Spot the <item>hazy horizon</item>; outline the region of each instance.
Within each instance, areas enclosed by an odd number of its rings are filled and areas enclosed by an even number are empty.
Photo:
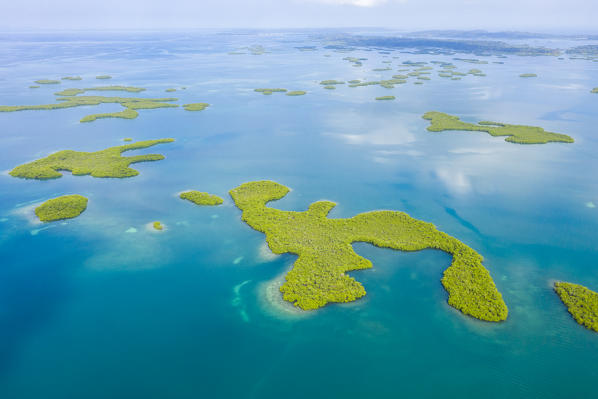
[[[598,14],[598,3],[585,0],[519,0],[456,0],[451,3],[439,0],[255,0],[250,3],[237,0],[204,0],[201,4],[187,0],[173,0],[166,3],[151,3],[134,0],[124,3],[113,0],[87,2],[84,6],[73,0],[60,0],[49,3],[38,0],[25,0],[19,3],[6,4],[0,18],[0,31],[91,30],[157,30],[172,31],[206,29],[270,29],[375,28],[406,31],[433,30],[462,30],[515,31],[575,33],[593,33],[598,31],[593,17]]]

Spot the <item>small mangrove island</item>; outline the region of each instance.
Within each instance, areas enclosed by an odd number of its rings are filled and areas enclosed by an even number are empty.
[[[34,83],[39,84],[58,84],[62,83],[58,80],[44,79],[41,79],[34,81]]]
[[[362,284],[345,273],[351,271],[372,268],[372,263],[355,252],[351,244],[355,242],[367,242],[379,247],[408,251],[417,251],[429,248],[438,249],[453,255],[452,264],[445,270],[441,282],[449,294],[448,304],[466,314],[481,320],[498,322],[507,319],[508,310],[490,275],[482,264],[482,256],[455,238],[437,230],[433,224],[417,220],[402,212],[392,211],[375,211],[363,213],[347,219],[330,219],[326,216],[337,205],[329,201],[319,201],[311,204],[306,212],[284,211],[265,206],[268,202],[283,199],[290,189],[273,181],[257,181],[243,184],[229,192],[236,205],[242,212],[242,220],[254,229],[264,233],[269,247],[275,254],[290,253],[299,255],[292,268],[287,274],[285,283],[280,287],[284,299],[304,310],[321,308],[328,303],[353,301],[364,296],[366,292]]]
[[[382,97],[377,97],[374,99],[379,100],[395,100],[396,97],[394,96],[380,96]]]
[[[110,79],[113,77],[109,75],[99,75],[95,77],[97,78],[95,79],[105,80]]]
[[[209,206],[215,206],[219,205],[223,203],[223,199],[221,197],[211,194],[203,192],[193,190],[191,191],[183,192],[178,196],[182,199],[187,200],[196,204],[196,205]]]
[[[73,218],[79,216],[87,207],[88,199],[83,196],[74,194],[76,195],[67,195],[48,200],[43,203],[35,209],[35,213],[41,222],[47,222]]]
[[[537,77],[537,74],[533,73],[522,73],[524,74],[520,74],[519,77],[524,78],[528,78]]]
[[[565,282],[555,282],[554,289],[573,317],[579,324],[591,330],[598,332],[598,293],[591,290],[581,285]]]
[[[305,91],[298,90],[294,91],[290,91],[285,94],[288,96],[301,96],[306,94],[307,92]]]
[[[271,95],[275,92],[287,92],[287,89],[281,88],[258,88],[254,89],[255,92],[259,92],[263,94],[264,95]]]
[[[184,104],[183,107],[185,110],[190,111],[201,111],[205,109],[211,105],[207,103],[191,103],[189,104]]]
[[[130,86],[110,85],[112,86],[101,86],[89,88],[79,89],[75,88],[67,89],[53,94],[60,96],[73,96],[84,93],[88,91],[122,91],[134,93],[138,93],[147,90],[144,88]]]
[[[155,230],[161,231],[165,228],[164,227],[159,221],[156,221],[152,223],[152,225]]]
[[[513,143],[524,144],[543,144],[553,142],[573,143],[574,139],[568,135],[550,132],[545,131],[542,127],[519,125],[515,125],[486,121],[482,121],[477,124],[467,123],[460,120],[459,117],[440,112],[432,111],[424,114],[423,118],[430,121],[431,123],[427,130],[433,132],[450,131],[480,131],[488,133],[493,136],[506,136],[505,141]]]
[[[76,96],[84,91],[81,89],[69,89],[55,94],[62,96],[56,99],[59,102],[52,104],[32,105],[14,106],[0,106],[0,112],[10,112],[30,110],[50,110],[92,105],[97,105],[107,103],[117,103],[125,107],[125,111],[90,115],[81,119],[80,122],[88,122],[93,121],[99,118],[116,118],[133,119],[137,117],[139,113],[135,110],[144,109],[169,108],[178,107],[178,104],[168,103],[179,99],[175,98],[148,98],[126,97],[85,96]],[[92,89],[97,91],[97,88]]]
[[[324,80],[320,82],[320,85],[326,86],[342,84],[346,84],[345,83],[344,81],[330,80]]]
[[[73,175],[79,176],[84,175],[90,175],[94,177],[101,177],[124,178],[139,175],[138,171],[128,166],[133,163],[163,160],[164,156],[160,154],[150,154],[125,157],[121,154],[126,151],[148,148],[157,144],[174,142],[172,138],[142,141],[120,146],[112,147],[96,152],[81,152],[70,150],[65,150],[54,153],[44,158],[18,166],[9,172],[11,176],[20,178],[44,180],[62,177],[61,171],[71,171]]]

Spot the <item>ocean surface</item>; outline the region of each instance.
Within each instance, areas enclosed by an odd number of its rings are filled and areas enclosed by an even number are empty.
[[[111,84],[145,87],[145,93],[90,93],[101,95],[178,98],[177,104],[206,102],[212,105],[201,113],[175,109],[140,110],[137,120],[108,119],[78,123],[87,114],[122,110],[118,103],[56,110],[0,113],[0,395],[1,399],[56,398],[438,398],[551,398],[598,397],[598,335],[575,323],[552,289],[554,280],[572,281],[598,291],[598,111],[598,95],[589,92],[598,85],[598,62],[570,58],[420,54],[374,48],[326,48],[333,40],[317,32],[232,31],[189,33],[81,33],[11,34],[0,37],[0,105],[50,104],[60,89]],[[245,182],[272,179],[293,189],[273,206],[287,210],[305,210],[313,202],[324,198],[338,203],[329,217],[347,217],[374,209],[394,209],[431,223],[478,251],[510,310],[508,321],[493,324],[472,319],[449,307],[440,279],[451,257],[435,249],[406,253],[355,243],[355,250],[373,262],[373,269],[349,273],[365,285],[367,296],[355,302],[303,313],[282,300],[278,287],[296,256],[271,254],[262,235],[243,222],[227,191]],[[95,151],[122,144],[125,137],[142,140],[172,137],[177,141],[125,154],[160,153],[165,160],[131,165],[141,174],[124,180],[70,175],[44,182],[9,177],[9,169],[60,150]],[[469,122],[485,120],[532,125],[573,136],[575,144],[517,145],[483,133],[461,132],[430,133],[422,115],[431,109],[456,115]],[[375,86],[324,90],[320,80],[389,79],[407,61],[452,61],[462,73],[478,67],[486,77],[466,76],[459,81],[437,77],[437,65],[422,86],[409,82],[391,89]],[[41,224],[32,210],[44,200],[67,194],[80,194],[89,198],[88,210],[73,220]],[[217,194],[226,200],[221,207],[200,207],[177,198],[177,193],[191,189]],[[265,86],[308,91],[305,96],[263,95],[252,90]],[[58,79],[73,74],[84,79],[30,89],[36,79]],[[160,233],[146,226],[157,219],[167,227]],[[473,58],[489,61],[481,66],[452,59]],[[367,58],[359,68],[342,58],[348,57]],[[374,101],[374,97],[394,94],[396,101]],[[94,79],[103,73],[113,76],[108,82]],[[538,78],[522,79],[520,73],[536,73]],[[390,65],[391,71],[371,71]]]

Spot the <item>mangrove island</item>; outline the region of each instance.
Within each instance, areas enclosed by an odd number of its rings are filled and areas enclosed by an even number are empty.
[[[128,167],[131,163],[163,160],[164,156],[160,154],[149,154],[126,157],[122,156],[123,152],[151,147],[157,144],[174,142],[172,138],[142,141],[120,146],[112,147],[96,152],[81,152],[70,150],[65,150],[54,153],[44,158],[18,166],[9,172],[11,176],[20,178],[44,180],[62,177],[61,171],[71,171],[73,175],[79,176],[84,175],[90,175],[94,177],[105,177],[122,178],[135,176],[140,173],[136,170]]]
[[[345,272],[371,268],[371,262],[355,253],[351,244],[355,242],[367,242],[379,247],[408,251],[417,251],[429,248],[438,249],[453,255],[452,264],[445,270],[441,282],[449,294],[448,303],[465,314],[485,321],[501,321],[507,318],[508,310],[490,275],[482,264],[483,257],[458,240],[436,229],[433,224],[417,220],[402,212],[392,211],[375,211],[363,213],[347,219],[330,219],[326,216],[336,204],[329,201],[319,201],[311,204],[306,212],[284,211],[265,206],[268,202],[281,199],[289,192],[288,188],[272,181],[257,181],[243,184],[229,192],[236,205],[242,212],[242,220],[256,230],[264,233],[270,249],[276,254],[291,253],[299,256],[286,276],[286,281],[280,288],[284,299],[304,310],[317,309],[329,303],[353,301],[367,294],[363,285]]]
[[[581,285],[565,282],[557,282],[553,285],[555,291],[566,306],[569,312],[578,323],[583,326],[594,331],[598,332],[598,293],[591,290]]]
[[[67,195],[48,200],[43,203],[35,209],[35,213],[42,222],[47,222],[73,218],[79,216],[87,207],[88,199],[80,195]]]
[[[432,122],[426,130],[434,132],[438,132],[450,130],[455,131],[480,131],[488,133],[493,136],[506,136],[505,141],[513,143],[524,144],[543,144],[551,142],[556,142],[573,143],[574,139],[567,135],[563,134],[548,132],[542,128],[533,126],[502,124],[497,122],[482,121],[477,124],[467,123],[460,120],[457,116],[453,116],[442,112],[431,111],[424,114],[423,118]]]
[[[193,190],[191,191],[183,192],[178,196],[182,199],[187,200],[196,204],[196,205],[209,206],[215,206],[219,205],[223,203],[223,199],[221,197],[211,194],[203,192]]]

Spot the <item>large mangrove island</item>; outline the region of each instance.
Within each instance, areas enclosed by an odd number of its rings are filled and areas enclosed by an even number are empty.
[[[329,303],[353,301],[364,296],[366,292],[362,284],[345,273],[349,271],[372,268],[372,262],[356,254],[351,244],[355,242],[368,242],[376,246],[406,251],[418,251],[428,248],[439,249],[454,256],[451,265],[445,270],[441,282],[449,294],[448,301],[449,305],[472,317],[487,321],[501,321],[507,318],[508,310],[489,273],[482,264],[483,257],[460,241],[440,231],[432,224],[417,220],[402,212],[392,211],[375,211],[363,213],[347,219],[331,219],[326,216],[336,204],[329,201],[319,201],[311,204],[307,211],[298,212],[277,210],[266,206],[268,202],[284,198],[289,191],[287,187],[271,181],[257,181],[243,184],[229,192],[238,208],[242,210],[242,220],[254,229],[264,233],[270,249],[276,254],[291,253],[299,256],[286,276],[286,281],[280,288],[284,299],[304,310],[317,309]]]

